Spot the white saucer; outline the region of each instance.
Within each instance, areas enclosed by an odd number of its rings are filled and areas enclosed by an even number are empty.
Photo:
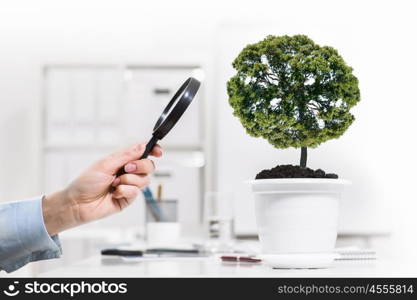
[[[286,254],[262,254],[258,256],[260,257],[265,264],[270,266],[274,268],[291,269],[321,268],[326,268],[330,267],[333,262],[339,255],[337,253],[333,253],[308,253]]]

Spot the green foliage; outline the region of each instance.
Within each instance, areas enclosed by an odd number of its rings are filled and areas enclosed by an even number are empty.
[[[227,89],[230,104],[234,110],[234,115],[240,119],[248,134],[255,137],[264,137],[269,143],[278,148],[297,147],[315,147],[327,140],[341,136],[354,120],[354,116],[348,112],[360,99],[360,94],[357,78],[352,74],[352,70],[334,48],[326,46],[321,47],[303,34],[293,36],[269,36],[260,42],[246,46],[234,61],[233,66],[237,72],[228,82]]]

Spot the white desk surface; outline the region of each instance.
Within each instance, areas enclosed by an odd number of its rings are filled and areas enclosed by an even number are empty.
[[[413,277],[417,276],[417,264],[415,260],[407,261],[397,261],[385,259],[381,259],[373,261],[340,261],[334,262],[333,267],[326,269],[286,269],[274,269],[261,263],[245,263],[221,262],[218,257],[195,258],[186,258],[138,259],[131,261],[116,257],[108,257],[104,259],[98,255],[79,262],[74,265],[40,274],[40,277],[149,277]]]

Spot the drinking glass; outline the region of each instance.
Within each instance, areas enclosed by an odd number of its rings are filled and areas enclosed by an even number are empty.
[[[233,210],[233,194],[226,192],[206,192],[204,199],[204,223],[207,240],[205,244],[207,250],[211,252],[229,252],[233,249],[234,231],[234,224],[233,219],[234,215]]]

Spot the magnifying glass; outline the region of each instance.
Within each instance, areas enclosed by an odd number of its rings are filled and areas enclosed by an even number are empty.
[[[186,110],[194,98],[200,86],[200,82],[194,78],[190,77],[185,81],[179,89],[174,95],[168,104],[163,111],[156,123],[153,129],[152,137],[147,144],[145,150],[143,154],[139,159],[147,158],[150,153],[159,140],[163,139],[166,136],[179,120]],[[125,174],[123,166],[115,175],[118,176]]]

